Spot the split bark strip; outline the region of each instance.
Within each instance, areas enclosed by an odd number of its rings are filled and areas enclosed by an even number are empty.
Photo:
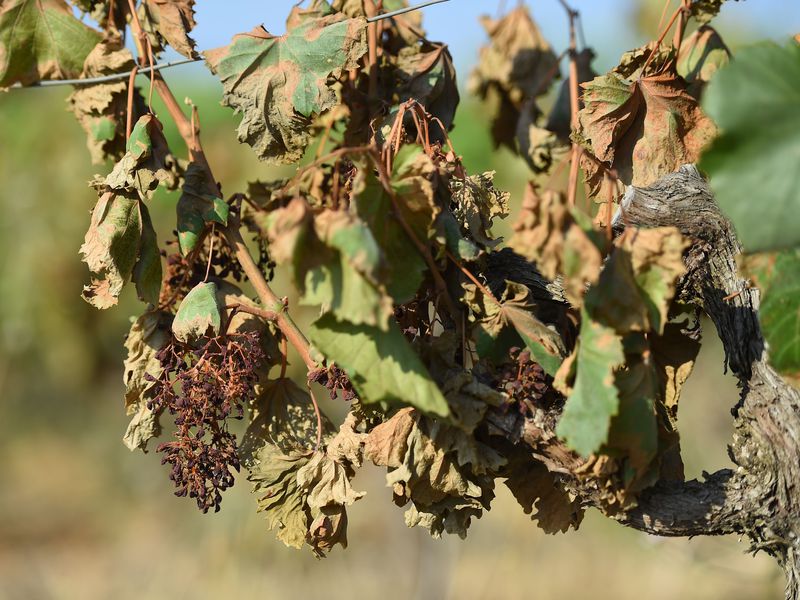
[[[308,341],[286,311],[285,305],[272,290],[243,240],[237,223],[230,223],[222,232],[255,290],[262,304],[279,312],[276,324],[289,341],[294,346],[309,369],[317,368],[317,364],[310,356],[310,346]],[[191,159],[203,168],[207,176],[211,193],[218,194],[217,184],[200,142],[199,134],[185,114],[160,73],[155,74],[155,88],[165,105],[189,151]],[[137,46],[142,46],[143,31],[136,15],[133,0],[129,0],[129,5],[133,11],[131,24],[137,41]]]

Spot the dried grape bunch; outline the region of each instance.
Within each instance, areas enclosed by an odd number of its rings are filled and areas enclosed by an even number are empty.
[[[341,399],[347,402],[357,399],[356,393],[346,373],[334,364],[326,368],[320,368],[309,372],[308,377],[308,382],[315,382],[326,387],[332,400],[336,399],[338,394],[340,394]]]
[[[244,412],[243,406],[256,397],[255,386],[258,381],[258,371],[264,359],[257,332],[248,332],[207,338],[193,346],[173,340],[159,352],[158,357],[163,370],[160,378],[154,382],[155,393],[147,408],[155,412],[167,411],[175,417],[176,429],[173,441],[160,444],[156,451],[163,453],[162,464],[171,464],[170,479],[175,483],[177,496],[188,496],[195,499],[200,510],[205,513],[213,507],[215,512],[219,510],[222,492],[234,484],[233,470],[238,471],[240,466],[235,435],[228,431],[227,423],[229,419],[242,419]]]
[[[498,389],[504,389],[512,400],[524,401],[538,404],[547,401],[548,396],[552,396],[552,378],[547,375],[541,365],[532,360],[530,351],[526,349],[522,350],[516,347],[509,349],[510,362],[506,363],[498,374],[499,380]]]

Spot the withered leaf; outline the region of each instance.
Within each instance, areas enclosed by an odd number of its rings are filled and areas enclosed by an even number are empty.
[[[178,179],[175,169],[176,165],[163,134],[163,126],[153,114],[144,114],[137,122],[128,141],[125,154],[106,178],[103,184],[112,190],[130,192],[136,191],[144,195],[153,190],[162,182],[168,189],[175,189]]]
[[[162,366],[156,354],[169,342],[169,316],[161,311],[143,313],[132,325],[125,342],[128,353],[124,363],[125,404],[127,415],[134,415],[122,440],[131,451],[140,448],[145,450],[148,440],[159,434],[158,414],[147,408],[147,403],[151,396],[150,391],[162,372]]]
[[[484,98],[488,88],[494,86],[502,90],[516,106],[525,98],[538,96],[547,91],[547,86],[557,73],[557,58],[532,18],[527,7],[523,4],[510,11],[503,17],[497,20],[484,16],[481,21],[490,38],[490,43],[481,49],[479,62],[470,79],[470,87],[473,92]]]
[[[523,509],[524,513],[531,515],[531,519],[536,521],[539,527],[547,534],[566,533],[570,527],[577,530],[583,518],[583,510],[578,502],[571,500],[568,494],[544,465],[523,453],[515,453],[503,473],[507,478],[505,483]]]
[[[502,240],[492,236],[491,229],[494,219],[498,218],[502,219],[508,215],[508,202],[510,194],[497,189],[493,182],[495,173],[491,171],[479,175],[469,176],[463,179],[453,178],[450,185],[454,205],[453,212],[467,236],[485,248],[492,248],[498,245]]]
[[[414,409],[409,406],[400,410],[388,420],[372,429],[365,440],[364,454],[365,458],[372,461],[375,465],[395,468],[399,468],[406,453],[408,436],[415,424],[414,416]]]
[[[540,194],[529,184],[510,244],[518,253],[535,262],[543,275],[550,280],[561,277],[567,299],[574,306],[581,306],[587,284],[597,283],[603,258],[597,245],[585,228],[576,221],[576,214],[568,208],[566,198],[563,194],[548,190]]]
[[[119,296],[127,280],[134,278],[141,300],[157,304],[161,280],[161,263],[154,231],[146,206],[135,196],[114,193],[109,191],[101,196],[93,211],[90,225],[80,252],[92,275],[91,285],[84,287],[83,298],[98,309],[106,309],[117,304]]]
[[[127,110],[127,96],[128,86],[126,81],[117,81],[77,87],[67,100],[78,121],[87,134],[87,144],[93,163],[98,164],[109,158],[117,160],[124,155],[126,146],[125,129]],[[126,71],[134,67],[134,59],[131,53],[123,44],[119,34],[109,33],[106,38],[89,53],[84,64],[82,76],[88,78]],[[134,94],[134,120],[147,111],[144,100],[136,87]]]
[[[341,13],[317,18],[304,19],[282,37],[271,36],[263,27],[257,27],[249,33],[237,35],[229,46],[205,52],[205,56],[210,69],[221,79],[224,89],[224,103],[244,115],[237,131],[239,140],[252,146],[261,159],[279,163],[296,162],[301,158],[311,138],[310,127],[314,116],[324,113],[336,104],[336,95],[330,83],[345,71],[355,68],[367,49],[365,37],[366,21],[362,19],[346,19]]]
[[[700,342],[685,333],[683,323],[666,323],[663,333],[651,337],[650,342],[653,361],[660,383],[660,392],[659,396],[669,412],[670,418],[674,420],[677,416],[678,404],[683,386],[693,370],[695,361],[700,349]]]
[[[162,50],[165,44],[169,44],[175,50],[188,58],[195,58],[199,56],[195,48],[195,41],[187,35],[196,25],[194,18],[194,6],[195,0],[144,0],[140,5],[138,11],[142,27],[150,37],[153,48],[157,51]]]
[[[702,111],[696,101],[686,90],[686,83],[674,72],[671,61],[661,72],[648,74],[633,82],[612,71],[583,85],[585,106],[579,113],[580,132],[577,139],[609,168],[614,168],[625,185],[647,186],[667,174],[675,171],[683,164],[696,162],[702,150],[712,139],[717,131],[714,124]],[[595,162],[584,157],[582,163],[593,195],[599,191],[604,171]]]

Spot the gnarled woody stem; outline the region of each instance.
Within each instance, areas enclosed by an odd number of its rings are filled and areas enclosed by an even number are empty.
[[[679,288],[680,300],[700,305],[714,323],[725,350],[726,365],[739,378],[741,394],[732,411],[735,417],[735,434],[728,450],[737,468],[708,475],[704,481],[662,481],[640,495],[637,506],[624,512],[608,505],[594,479],[580,474],[583,460],[563,446],[554,433],[558,415],[540,415],[521,423],[499,419],[493,424],[513,439],[521,439],[583,505],[596,507],[624,525],[662,536],[685,536],[743,534],[749,538],[753,549],[763,550],[777,559],[787,574],[787,598],[800,599],[800,395],[767,364],[765,346],[758,321],[759,292],[738,276],[735,257],[742,251],[732,226],[716,205],[710,188],[694,166],[686,165],[677,172],[666,176],[648,188],[630,188],[613,223],[617,234],[627,225],[641,227],[675,226],[692,242],[686,258],[687,270]]]

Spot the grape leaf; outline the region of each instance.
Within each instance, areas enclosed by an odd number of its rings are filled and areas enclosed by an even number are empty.
[[[523,509],[525,514],[531,514],[531,519],[537,521],[537,525],[547,534],[566,533],[571,527],[577,530],[583,518],[583,511],[578,501],[570,499],[569,495],[543,464],[536,462],[529,455],[517,452],[512,457],[504,473],[507,477],[505,483]],[[536,513],[532,513],[535,505]]]
[[[152,47],[157,51],[162,50],[166,42],[178,52],[188,58],[195,58],[199,56],[195,48],[195,41],[187,35],[196,25],[194,18],[194,6],[195,0],[144,0],[140,5],[138,10],[141,24],[145,32],[150,36]]]
[[[104,183],[109,188],[119,191],[137,191],[143,195],[153,190],[162,182],[170,190],[177,186],[178,179],[174,169],[175,165],[173,157],[169,153],[169,149],[163,133],[163,126],[153,114],[144,114],[137,122],[127,143],[127,151],[121,160],[117,162],[113,170],[106,178]]]
[[[576,374],[573,388],[567,400],[556,430],[557,434],[564,439],[569,447],[586,457],[599,450],[607,440],[612,417],[619,412],[619,394],[614,383],[614,370],[624,363],[622,342],[614,330],[592,320],[584,309],[576,354]],[[565,361],[563,369],[571,364]]]
[[[84,287],[83,296],[86,301],[98,308],[108,308],[116,304],[126,280],[131,276],[136,260],[136,252],[140,235],[140,221],[137,207],[138,199],[121,196],[108,192],[99,199],[93,211],[90,225],[80,252],[92,275],[92,280],[89,286]]]
[[[100,40],[100,34],[73,16],[72,11],[64,0],[5,0],[0,7],[0,91],[16,83],[30,85],[45,80],[75,78],[81,74],[86,58]]]
[[[677,280],[686,271],[682,256],[687,244],[677,229],[669,227],[648,229],[629,229],[624,236],[617,240],[617,247],[608,260],[600,275],[598,283],[589,290],[586,297],[586,307],[593,318],[623,334],[633,331],[650,331],[661,333],[665,325],[670,302],[674,296]]]
[[[126,124],[128,87],[126,81],[117,81],[77,87],[67,100],[78,121],[87,134],[87,143],[93,163],[98,164],[109,158],[117,160],[124,155],[126,146],[125,129]],[[130,70],[135,64],[132,54],[123,44],[119,34],[110,34],[90,52],[85,61],[82,74],[83,77],[95,77]],[[138,88],[134,88],[133,109],[135,119],[146,112],[146,106]]]
[[[140,236],[137,261],[133,269],[132,276],[139,300],[157,306],[160,294],[162,279],[162,268],[160,251],[154,227],[146,205],[140,201],[139,208],[141,215]]]
[[[329,440],[328,451],[315,451],[317,420],[308,392],[301,389],[290,379],[281,378],[267,383],[253,407],[253,418],[244,436],[240,450],[243,464],[248,471],[248,478],[253,484],[253,492],[258,495],[258,510],[265,513],[269,529],[278,529],[277,537],[288,546],[299,548],[307,543],[320,558],[337,543],[346,547],[346,507],[362,497],[363,493],[354,491],[350,482],[354,474],[353,467],[360,459],[351,452],[342,450],[355,433],[347,420],[338,434]],[[333,431],[332,423],[322,417],[323,437],[328,437]]]
[[[161,364],[156,354],[166,345],[170,338],[168,321],[169,317],[163,312],[147,312],[134,321],[124,344],[128,352],[124,364],[125,403],[127,415],[134,415],[122,440],[131,451],[140,448],[145,451],[148,440],[159,434],[160,430],[158,419],[159,415],[148,408],[147,403],[151,396],[150,391],[162,372]]]
[[[800,231],[793,219],[785,217],[800,210],[800,171],[797,157],[800,152],[800,111],[796,110],[800,102],[800,45],[792,42],[782,47],[772,41],[742,49],[728,66],[719,70],[705,92],[703,107],[721,128],[721,134],[704,154],[700,166],[708,174],[717,202],[736,227],[738,236],[746,251],[752,252],[788,248],[800,245]],[[769,194],[765,195],[765,185],[769,185]]]
[[[228,204],[217,195],[208,193],[210,187],[205,169],[196,163],[190,163],[186,171],[181,195],[176,206],[177,214],[177,228],[179,245],[182,253],[186,255],[194,249],[207,224],[214,222],[223,225],[227,225],[229,210]]]
[[[794,249],[768,255],[760,256],[757,262],[751,257],[748,262],[748,271],[761,291],[761,302],[759,317],[764,337],[767,340],[770,364],[783,374],[796,379],[800,373],[800,292],[800,250]]]
[[[706,24],[718,14],[721,9],[723,4],[727,0],[693,0],[690,5],[690,15],[701,24]]]
[[[707,84],[718,70],[730,62],[731,54],[721,37],[712,27],[704,25],[683,41],[681,45],[676,68],[679,75],[685,79],[688,85],[687,90],[695,99],[700,99],[702,92]]]
[[[562,276],[565,293],[572,306],[581,306],[587,284],[597,283],[603,258],[597,245],[585,228],[576,221],[576,213],[569,210],[564,194],[548,190],[539,195],[533,185],[528,185],[510,244],[515,251],[535,262],[542,274],[548,279],[553,280],[558,276]]]
[[[493,237],[491,233],[494,218],[504,219],[508,214],[508,201],[510,197],[509,193],[496,189],[493,183],[495,172],[491,171],[478,175],[452,179],[450,186],[454,206],[453,211],[454,215],[465,231],[466,235],[480,246],[487,248],[492,248],[498,245],[503,239]]]
[[[239,140],[252,146],[261,159],[279,163],[296,162],[301,158],[311,138],[309,130],[313,117],[329,110],[336,104],[336,95],[330,81],[336,79],[345,71],[357,68],[359,59],[366,53],[365,19],[349,19],[337,14],[318,18],[307,18],[281,37],[272,36],[261,26],[248,33],[235,36],[231,45],[205,52],[206,61],[213,73],[221,79],[224,89],[223,103],[244,115],[237,131]]]
[[[714,124],[702,111],[694,98],[687,93],[685,82],[673,72],[670,61],[662,70],[646,75],[632,82],[613,71],[583,85],[584,108],[579,112],[579,141],[600,160],[616,170],[621,181],[627,185],[647,186],[667,174],[676,171],[681,165],[697,161],[703,148],[709,143],[715,134]],[[598,193],[605,171],[591,160],[585,159],[582,163],[586,171],[592,194]]]
[[[658,429],[655,410],[655,404],[658,388],[657,377],[653,365],[640,360],[615,373],[615,385],[619,394],[619,409],[617,414],[612,418],[608,435],[606,451],[612,454],[620,453],[625,457],[626,465],[630,472],[626,474],[626,481],[629,491],[637,490],[655,482],[652,473],[647,477],[647,473],[658,450]]]
[[[388,405],[413,406],[427,413],[445,416],[449,414],[447,401],[431,378],[422,362],[394,323],[390,323],[386,331],[373,327],[337,321],[331,314],[321,316],[310,329],[310,336],[314,344],[324,355],[347,373],[361,400],[366,404],[382,403]]]
[[[215,335],[220,333],[222,321],[222,310],[217,295],[217,285],[213,282],[203,282],[196,285],[185,297],[179,307],[172,325],[172,331],[176,338],[183,342],[189,342],[206,335],[210,328]]]
[[[495,146],[504,145],[516,152],[516,139],[519,122],[525,117],[526,102],[546,92],[551,82],[558,73],[557,57],[533,20],[526,5],[522,4],[497,21],[485,17],[481,20],[490,38],[489,45],[481,49],[479,64],[472,73],[468,82],[470,92],[491,103],[494,111],[491,131]]]
[[[360,170],[364,177],[354,184],[354,196],[351,201],[359,218],[369,227],[386,260],[382,278],[389,294],[399,305],[413,298],[422,282],[427,265],[396,215],[394,204],[390,196],[376,178],[366,170]],[[428,240],[434,232],[434,222],[442,210],[434,200],[434,188],[430,180],[436,171],[431,161],[418,146],[404,146],[395,159],[390,185],[396,196],[399,214],[419,241]]]

